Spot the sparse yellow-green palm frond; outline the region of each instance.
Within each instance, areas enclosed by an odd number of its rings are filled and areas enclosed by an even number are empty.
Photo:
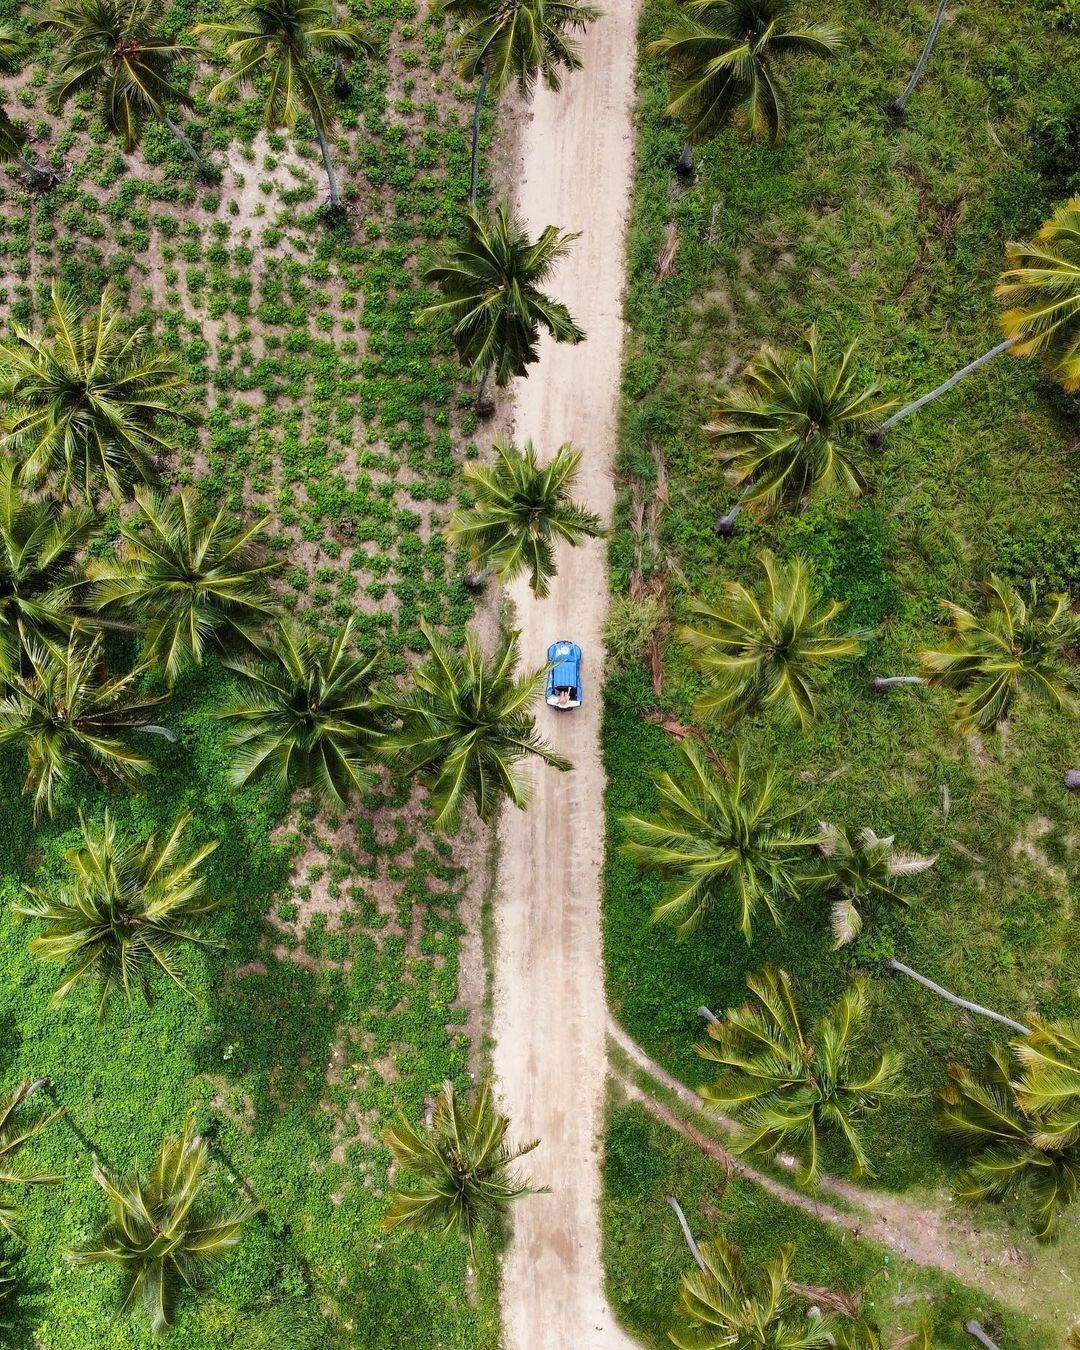
[[[993,575],[979,588],[980,608],[970,610],[952,602],[942,602],[951,626],[950,641],[919,653],[922,671],[929,683],[946,689],[957,695],[956,716],[960,724],[989,730],[1009,716],[1019,695],[1025,690],[1072,716],[1080,707],[1070,688],[1063,653],[1080,639],[1080,617],[1073,613],[1067,595],[1055,593],[1041,598],[1033,581],[1028,596]]]
[[[690,649],[692,664],[707,677],[707,687],[694,705],[699,716],[734,718],[758,710],[775,710],[795,717],[803,727],[813,720],[824,673],[833,663],[858,656],[868,635],[864,630],[842,630],[837,622],[844,603],[821,598],[810,562],[798,555],[785,563],[765,549],[759,556],[763,583],[753,591],[739,582],[729,581],[717,602],[693,601],[688,606],[692,621],[678,630],[679,639]]]
[[[473,1249],[478,1231],[491,1235],[515,1198],[541,1192],[516,1175],[512,1164],[538,1146],[538,1139],[516,1147],[506,1143],[509,1119],[496,1108],[489,1082],[484,1082],[473,1093],[470,1102],[461,1102],[452,1083],[447,1082],[437,1098],[429,1127],[415,1127],[403,1117],[384,1132],[398,1168],[408,1177],[408,1185],[397,1185],[383,1224],[385,1228],[432,1229],[442,1233],[454,1232]]]
[[[207,1272],[231,1253],[240,1241],[245,1223],[258,1209],[247,1203],[228,1207],[207,1194],[211,1183],[208,1146],[189,1118],[181,1135],[164,1140],[152,1170],[145,1177],[138,1167],[123,1177],[112,1173],[95,1160],[92,1176],[105,1194],[110,1219],[98,1237],[71,1250],[68,1258],[77,1266],[103,1263],[118,1265],[124,1273],[124,1292],[119,1312],[126,1313],[141,1304],[154,1335],[163,1333],[175,1320],[177,1295],[184,1286],[196,1292],[204,1286]]]
[[[224,902],[206,895],[201,867],[217,846],[213,841],[185,855],[180,841],[192,815],[185,812],[161,840],[155,832],[140,840],[125,838],[107,810],[100,827],[81,820],[82,843],[67,852],[68,880],[56,887],[27,887],[27,900],[14,906],[15,912],[42,925],[41,933],[29,943],[33,954],[62,966],[62,978],[51,1000],[54,1006],[82,982],[96,982],[99,988],[98,1021],[103,1021],[110,999],[119,991],[130,1004],[139,993],[149,1006],[154,1002],[154,978],[162,973],[184,988],[175,954],[186,945],[202,944],[201,921]]]
[[[785,906],[805,890],[802,864],[816,845],[816,835],[797,830],[792,813],[782,810],[775,801],[775,782],[771,772],[752,773],[737,746],[725,771],[717,767],[694,741],[687,739],[679,744],[687,772],[681,781],[664,772],[657,777],[659,808],[654,816],[625,815],[621,820],[628,837],[621,850],[641,866],[658,870],[665,880],[663,898],[653,911],[653,921],[674,920],[681,938],[697,930],[710,911],[721,904],[734,908],[740,930],[749,942],[755,921],[763,909],[775,924],[781,923]]]
[[[820,1135],[830,1132],[837,1134],[852,1156],[856,1176],[871,1171],[858,1129],[884,1097],[899,1095],[900,1058],[888,1050],[859,1063],[855,1037],[866,1007],[866,979],[856,979],[808,1033],[803,1030],[789,976],[773,966],[746,977],[751,999],[708,1027],[709,1041],[694,1047],[704,1060],[721,1065],[720,1077],[699,1089],[703,1099],[721,1109],[735,1112],[743,1127],[735,1147],[741,1153],[770,1156],[783,1147],[801,1155],[800,1184],[814,1185],[820,1173]]]
[[[833,492],[850,500],[859,497],[867,488],[861,464],[868,432],[893,405],[876,385],[860,385],[853,367],[854,343],[833,363],[822,358],[816,329],[811,329],[795,353],[778,353],[765,346],[743,372],[743,388],[716,399],[712,420],[703,429],[714,443],[732,485],[742,487],[741,501],[766,513],[782,506],[795,508],[819,494]]]
[[[1039,357],[1048,373],[1069,393],[1080,391],[1080,195],[1062,205],[1029,242],[1007,244],[1007,269],[1002,272],[995,294],[1009,305],[1001,317],[1002,330],[1013,341],[1012,354]]]

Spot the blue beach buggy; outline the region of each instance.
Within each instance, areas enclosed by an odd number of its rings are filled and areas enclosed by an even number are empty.
[[[547,656],[550,667],[547,678],[546,693],[546,703],[559,711],[580,707],[582,699],[581,668],[582,662],[582,650],[575,642],[559,641],[549,645]]]

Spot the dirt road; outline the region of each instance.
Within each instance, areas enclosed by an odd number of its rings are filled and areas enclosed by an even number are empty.
[[[540,722],[553,743],[575,762],[573,774],[539,771],[529,812],[507,811],[502,821],[497,933],[494,1061],[498,1084],[518,1136],[540,1136],[542,1146],[528,1160],[532,1177],[551,1186],[552,1195],[526,1199],[514,1208],[512,1238],[504,1274],[504,1322],[507,1350],[611,1350],[633,1344],[617,1326],[603,1292],[598,1211],[600,1143],[606,1060],[599,903],[603,832],[603,778],[599,753],[600,633],[608,599],[604,545],[595,543],[562,552],[549,599],[536,602],[523,584],[512,589],[525,663],[542,665],[549,642],[563,637],[580,642],[585,654],[585,705],[569,714],[540,709]],[[607,518],[613,502],[611,471],[621,367],[625,227],[630,193],[637,0],[609,4],[583,44],[584,70],[567,77],[561,95],[538,91],[521,138],[522,172],[517,206],[534,231],[549,224],[583,232],[551,287],[587,332],[587,343],[576,348],[545,345],[541,361],[515,391],[515,438],[531,438],[544,455],[569,440],[586,452],[577,497]]]

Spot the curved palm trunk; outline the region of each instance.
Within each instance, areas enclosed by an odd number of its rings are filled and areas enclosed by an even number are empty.
[[[998,344],[958,371],[942,384],[892,415],[877,428],[869,433],[868,438],[872,445],[878,446],[882,443],[885,434],[891,427],[920,409],[956,385],[959,381],[1011,347],[1018,339],[1010,338]]]
[[[474,108],[472,127],[470,205],[475,209],[477,205],[479,184],[479,156],[482,107],[490,75],[486,69],[481,72]]]
[[[709,1008],[703,1005],[697,1009],[698,1015],[712,1025],[718,1025],[720,1020]]]
[[[470,565],[463,574],[463,584],[470,590],[482,590],[493,574],[493,568],[487,567],[477,570],[475,565]]]
[[[213,168],[198,152],[190,140],[173,120],[167,116],[163,116],[163,123],[192,160],[196,166],[200,177],[207,181],[215,181],[217,174]]]
[[[903,115],[908,101],[922,75],[934,45],[945,14],[948,0],[940,0],[930,31],[911,77],[900,96],[888,105],[888,114],[899,117]]]
[[[976,1320],[970,1320],[964,1324],[964,1331],[976,1340],[988,1350],[1000,1350],[999,1346],[986,1334],[980,1322]]]
[[[343,58],[339,56],[334,59],[334,95],[340,101],[348,98],[351,92],[351,85],[348,79]]]
[[[943,987],[904,964],[893,959],[888,959],[884,964],[885,970],[902,972],[954,1005],[996,1021],[1025,1036],[1030,1035],[1030,1029],[1022,1024],[995,1011],[962,998],[952,993]]]
[[[676,1198],[668,1195],[665,1200],[675,1213],[679,1222],[683,1235],[692,1254],[696,1264],[701,1272],[705,1273],[706,1269],[705,1264],[688,1224],[681,1206]]]
[[[329,185],[329,208],[332,213],[340,212],[343,208],[336,173],[331,158],[329,145],[324,130],[320,127],[316,127],[317,137]]]
[[[684,141],[676,165],[677,174],[684,179],[689,180],[693,178],[695,173],[695,168],[693,147],[690,141]]]
[[[887,677],[877,676],[871,682],[871,688],[877,692],[894,686],[905,685],[924,685],[926,682],[924,678],[916,675],[902,675]]]

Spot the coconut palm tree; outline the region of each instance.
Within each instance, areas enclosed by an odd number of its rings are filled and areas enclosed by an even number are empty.
[[[743,372],[743,388],[716,399],[713,419],[703,428],[707,437],[716,443],[730,483],[743,487],[742,502],[768,513],[780,506],[795,507],[808,503],[814,495],[831,491],[853,500],[866,490],[866,480],[857,461],[868,430],[892,404],[875,384],[856,388],[857,378],[852,366],[855,344],[850,345],[835,364],[822,360],[816,329],[810,328],[796,354],[782,356],[766,345]]]
[[[189,1118],[181,1136],[164,1140],[153,1168],[145,1178],[137,1166],[126,1177],[110,1173],[95,1158],[92,1175],[107,1197],[109,1220],[99,1237],[72,1250],[68,1257],[77,1267],[105,1262],[123,1267],[125,1287],[120,1311],[125,1314],[141,1301],[153,1333],[160,1334],[174,1322],[177,1295],[182,1285],[197,1291],[202,1286],[205,1273],[230,1253],[240,1241],[244,1224],[258,1209],[250,1203],[227,1207],[219,1200],[206,1198],[210,1183],[208,1147]]]
[[[151,760],[127,746],[125,736],[134,730],[160,734],[174,740],[172,733],[148,720],[150,710],[164,701],[164,696],[150,696],[137,689],[142,667],[123,674],[109,675],[105,669],[101,635],[84,644],[74,634],[66,649],[54,645],[31,643],[24,649],[30,672],[9,676],[7,694],[0,702],[0,746],[15,744],[26,748],[29,769],[23,790],[34,793],[35,822],[44,811],[53,816],[57,789],[69,782],[73,768],[81,768],[104,786],[136,788],[141,777],[154,769]]]
[[[329,185],[329,210],[336,214],[344,210],[327,136],[337,119],[334,103],[320,68],[321,58],[351,60],[376,50],[358,23],[338,23],[333,0],[257,0],[229,22],[196,24],[194,32],[222,38],[226,43],[226,53],[235,68],[211,90],[211,101],[221,101],[236,85],[243,89],[257,83],[267,89],[263,116],[268,129],[294,128],[301,113],[306,113],[314,126]]]
[[[860,907],[867,898],[880,897],[902,906],[910,902],[895,888],[894,880],[899,877],[921,873],[934,865],[937,856],[901,852],[894,847],[894,836],[879,836],[867,826],[853,832],[847,828],[821,821],[820,826],[819,846],[825,865],[818,879],[826,890],[836,895],[832,910],[834,949],[849,944],[862,930],[863,918]]]
[[[436,1100],[429,1127],[422,1130],[411,1125],[403,1116],[383,1133],[399,1170],[409,1178],[409,1187],[397,1186],[382,1226],[390,1229],[401,1227],[414,1231],[432,1229],[442,1233],[455,1232],[474,1252],[475,1234],[494,1230],[514,1200],[524,1195],[542,1193],[516,1174],[512,1164],[538,1146],[538,1139],[515,1147],[505,1142],[510,1120],[496,1109],[489,1082],[483,1081],[467,1105],[459,1100],[452,1082],[446,1082]]]
[[[957,722],[989,730],[1009,716],[1018,695],[1026,689],[1054,707],[1076,715],[1080,704],[1067,687],[1063,654],[1080,639],[1080,617],[1073,613],[1067,595],[1053,594],[1041,598],[1033,581],[1027,601],[1017,589],[993,575],[977,589],[982,602],[978,613],[948,601],[941,602],[951,622],[951,640],[940,647],[920,652],[920,663],[927,682],[953,692],[957,697]]]
[[[801,1185],[813,1186],[819,1176],[819,1138],[825,1132],[838,1132],[852,1157],[856,1176],[871,1171],[858,1128],[884,1097],[902,1095],[898,1085],[900,1059],[889,1050],[871,1058],[863,1067],[856,1066],[853,1039],[866,1007],[866,979],[857,978],[807,1034],[801,1024],[790,979],[784,971],[770,966],[746,978],[752,998],[708,1027],[709,1042],[695,1047],[704,1060],[723,1066],[719,1078],[698,1090],[703,1099],[722,1110],[733,1109],[742,1117],[743,1129],[734,1146],[737,1153],[771,1156],[779,1149],[797,1150],[803,1155],[797,1177]]]
[[[477,0],[432,0],[432,13],[447,17],[458,25],[455,39],[456,71],[463,80],[477,82],[472,131],[471,205],[476,208],[478,194],[480,118],[485,94],[489,87],[497,97],[515,82],[523,97],[529,95],[539,77],[550,90],[557,91],[561,88],[561,70],[576,71],[582,67],[579,51],[570,34],[583,33],[599,15],[599,10],[578,0]]]
[[[673,1344],[687,1350],[813,1350],[833,1345],[836,1320],[831,1317],[808,1319],[805,1300],[789,1277],[795,1250],[793,1243],[782,1244],[773,1258],[750,1268],[738,1248],[722,1235],[698,1244],[705,1270],[696,1267],[681,1276],[678,1311],[683,1323],[667,1333]]]
[[[680,0],[679,14],[662,37],[648,45],[646,53],[664,57],[675,71],[671,100],[665,114],[683,122],[689,147],[713,137],[732,120],[751,137],[767,136],[775,144],[783,135],[785,124],[782,94],[774,76],[776,59],[788,54],[802,54],[828,58],[841,47],[840,34],[825,24],[794,24],[789,0]]]
[[[821,598],[812,564],[799,554],[784,563],[766,549],[758,555],[764,582],[753,592],[740,582],[728,581],[719,602],[691,601],[688,607],[692,621],[678,630],[678,638],[689,648],[694,666],[706,676],[709,685],[694,704],[698,716],[736,718],[752,711],[773,709],[795,717],[804,728],[813,720],[825,669],[832,663],[861,653],[867,630],[841,631],[836,621],[845,603]]]
[[[56,0],[34,16],[36,24],[55,39],[54,54],[56,69],[46,94],[53,109],[63,108],[74,95],[90,89],[101,94],[105,124],[118,137],[129,154],[141,143],[144,126],[150,120],[164,124],[206,180],[217,176],[168,112],[173,105],[187,109],[194,103],[189,93],[170,81],[175,63],[196,55],[198,48],[162,34],[163,8],[159,0]]]
[[[938,1094],[937,1124],[947,1133],[975,1150],[975,1156],[956,1189],[959,1197],[970,1200],[999,1200],[1016,1191],[1025,1189],[1032,1203],[1032,1229],[1040,1241],[1052,1241],[1057,1237],[1060,1212],[1080,1196],[1080,1023],[1050,1024],[1036,1020],[1029,1038],[1012,1042],[1014,1057],[998,1045],[989,1050],[978,1077],[960,1065],[950,1066],[948,1083]]]
[[[660,808],[653,818],[625,815],[621,821],[629,837],[621,850],[641,866],[659,869],[666,881],[663,898],[653,911],[653,921],[676,919],[680,938],[697,929],[717,903],[735,901],[741,931],[749,942],[755,919],[763,907],[774,923],[780,924],[783,905],[799,896],[805,888],[800,863],[815,846],[816,837],[793,828],[794,813],[781,811],[774,802],[775,780],[771,770],[752,774],[737,746],[725,771],[719,770],[698,744],[687,738],[679,746],[689,772],[686,782],[679,782],[666,772],[657,776]]]
[[[1016,357],[1039,356],[1047,374],[1071,394],[1080,390],[1080,196],[1062,205],[1030,241],[1006,244],[1006,266],[993,293],[1011,306],[1000,316],[1005,339],[968,364],[929,393],[900,409],[869,434],[872,443],[879,445],[888,429],[952,388],[959,381],[1006,350]]]
[[[426,282],[439,288],[443,298],[420,312],[420,318],[434,322],[454,341],[460,360],[479,383],[476,402],[478,412],[485,408],[484,395],[492,372],[500,388],[513,377],[526,374],[528,366],[538,360],[538,345],[541,326],[558,342],[579,343],[586,336],[574,322],[566,306],[552,300],[539,289],[578,236],[549,225],[534,242],[503,204],[489,218],[466,212],[466,240],[425,273]]]
[[[95,531],[98,522],[94,509],[85,505],[66,507],[55,499],[30,496],[17,481],[17,466],[9,459],[0,459],[0,682],[22,666],[22,644],[67,637],[79,621],[72,606],[72,592],[78,581],[75,563],[81,549]]]
[[[263,560],[255,545],[271,521],[267,516],[245,525],[224,503],[215,513],[194,490],[185,489],[168,496],[137,489],[135,496],[140,515],[124,517],[120,526],[120,556],[92,559],[86,570],[93,583],[88,600],[96,612],[126,616],[144,628],[144,660],[160,665],[170,686],[183,671],[202,664],[208,645],[225,648],[234,643],[256,643],[258,622],[276,611],[275,601],[266,583],[279,564]]]
[[[79,983],[93,981],[99,985],[98,1024],[102,1024],[112,995],[122,992],[129,1005],[139,993],[150,1007],[154,1001],[154,975],[162,971],[184,989],[175,955],[184,945],[204,943],[199,931],[204,918],[224,902],[205,895],[201,866],[218,845],[212,841],[185,855],[180,841],[192,813],[183,813],[162,840],[154,832],[141,841],[124,838],[107,809],[101,826],[88,824],[80,815],[81,843],[66,853],[70,877],[57,888],[26,887],[27,900],[13,906],[16,913],[41,923],[43,931],[29,943],[31,952],[45,960],[60,964],[64,973],[49,1006],[55,1006]]]
[[[534,594],[541,598],[549,593],[548,580],[556,574],[555,545],[560,540],[575,546],[587,538],[600,537],[604,531],[599,517],[574,503],[569,493],[583,455],[567,443],[542,467],[531,441],[522,450],[502,439],[495,440],[496,463],[489,465],[467,465],[464,474],[477,500],[472,508],[454,511],[447,534],[452,542],[468,544],[473,566],[479,573],[490,567],[504,583],[527,571]]]
[[[457,829],[466,798],[471,798],[482,821],[493,821],[504,797],[523,810],[529,797],[517,765],[533,756],[562,771],[571,769],[569,761],[552,751],[538,733],[530,707],[542,689],[545,670],[513,676],[518,662],[518,633],[505,634],[490,658],[484,655],[470,631],[463,652],[454,651],[421,620],[420,626],[431,655],[413,672],[413,687],[406,692],[386,696],[387,713],[400,720],[400,728],[386,737],[381,751],[396,771],[417,775],[429,793],[436,828],[450,833]]]
[[[351,618],[328,645],[310,636],[291,621],[282,620],[260,658],[252,661],[229,658],[223,663],[243,681],[242,695],[220,715],[236,724],[228,740],[238,751],[230,777],[236,786],[265,779],[289,792],[307,787],[330,802],[343,803],[353,791],[369,786],[375,778],[370,765],[380,735],[378,706],[372,695],[372,681],[379,661],[354,655],[349,648],[354,624]]]
[[[0,106],[0,163],[22,161],[28,139],[25,129],[14,121],[4,107]],[[28,45],[25,37],[11,22],[0,23],[0,66],[6,69],[17,68],[26,56]]]
[[[97,306],[87,307],[57,285],[52,286],[50,328],[38,336],[17,325],[14,339],[0,344],[0,395],[7,404],[0,453],[16,455],[21,460],[20,480],[35,486],[48,480],[63,497],[80,490],[90,501],[102,483],[115,498],[125,498],[132,483],[155,481],[154,455],[172,453],[176,443],[161,427],[162,414],[191,420],[177,404],[188,387],[183,368],[173,354],[150,351],[145,329],[125,330],[125,314],[112,290],[105,290]]]
[[[0,1228],[12,1236],[19,1237],[19,1208],[9,1193],[12,1187],[60,1183],[64,1179],[57,1175],[38,1173],[27,1169],[18,1156],[28,1142],[62,1114],[60,1109],[37,1116],[27,1111],[27,1103],[40,1089],[49,1085],[47,1077],[24,1082],[0,1098]]]

